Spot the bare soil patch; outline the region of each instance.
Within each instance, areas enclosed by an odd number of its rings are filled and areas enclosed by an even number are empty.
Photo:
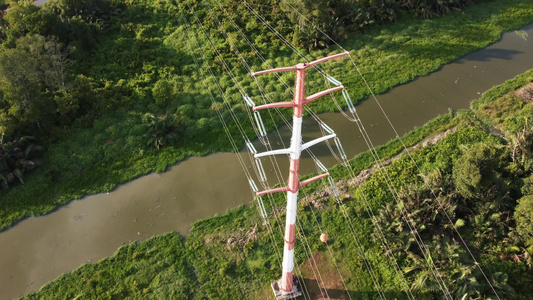
[[[524,102],[527,103],[533,102],[533,83],[529,83],[515,92],[514,94]]]
[[[331,261],[331,257],[325,252],[318,251],[312,254],[314,260],[312,259],[306,262],[300,269],[304,278],[303,279],[304,285],[311,299],[315,300],[328,299],[350,299],[345,289],[338,271],[335,266]],[[320,275],[317,273],[316,266],[318,266],[318,270],[320,271]],[[341,274],[345,277],[346,277],[346,274]]]

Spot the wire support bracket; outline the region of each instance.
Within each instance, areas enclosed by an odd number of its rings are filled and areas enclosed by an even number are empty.
[[[319,169],[323,172],[328,172],[327,168],[317,159],[315,159],[315,163]]]
[[[342,83],[331,76],[329,75],[327,75],[326,78],[328,81],[337,86],[343,85],[342,84]]]
[[[330,128],[332,127],[329,127],[326,123],[322,122],[321,121],[320,125],[327,133],[332,134],[334,133],[333,129]]]
[[[253,108],[254,106],[255,108],[255,104],[248,95],[245,94],[244,96],[243,94],[243,98],[247,105]]]
[[[256,166],[258,171],[259,179],[262,182],[267,182],[267,179],[266,174],[264,170],[263,165],[260,159],[258,158],[255,159]]]
[[[336,136],[334,140],[340,155],[343,161],[346,161],[347,159],[347,157],[344,150],[339,138],[337,137]]]
[[[261,117],[261,116],[258,111],[254,111],[254,118],[256,122],[261,137],[265,137],[267,134],[263,121]]]
[[[251,153],[253,154],[257,154],[257,151],[253,144],[248,140],[245,141],[246,146]]]
[[[263,197],[257,197],[257,200],[260,213],[262,218],[266,220],[267,219],[267,215],[262,198]]]
[[[328,176],[328,182],[330,183],[330,187],[334,196],[337,198],[341,197],[340,196],[340,194],[338,190],[332,177],[330,176]]]
[[[257,193],[258,192],[258,188],[254,181],[252,181],[254,180],[250,178],[248,179],[249,183],[249,184],[253,192]]]
[[[352,114],[356,114],[356,110],[354,105],[349,95],[349,94],[346,89],[343,89],[342,91],[344,98],[349,110]]]

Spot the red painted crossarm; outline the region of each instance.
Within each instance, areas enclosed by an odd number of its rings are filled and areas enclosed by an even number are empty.
[[[265,74],[279,72],[294,71],[297,69],[296,66],[292,66],[290,67],[285,67],[273,69],[271,69],[255,72],[251,72],[251,76],[257,76]]]
[[[294,66],[286,67],[271,69],[255,72],[251,72],[251,76],[257,76],[270,73],[281,72],[294,71],[300,69],[305,69],[323,62],[330,60],[347,55],[349,55],[349,51],[345,51],[345,52],[333,55],[320,59],[307,63],[302,63]]]
[[[323,178],[324,178],[330,175],[328,171],[327,173],[322,174],[311,178],[300,182],[300,187],[302,187],[310,183],[320,179]]]
[[[306,104],[323,96],[336,91],[344,89],[344,87],[345,86],[341,85],[339,86],[322,91],[314,94],[308,97],[304,100],[304,104]]]
[[[278,107],[294,107],[294,102],[280,102],[276,103],[273,103],[256,106],[253,107],[253,111],[255,111],[263,109]]]
[[[256,192],[256,196],[261,196],[267,194],[279,192],[285,192],[289,190],[290,189],[286,186],[287,187],[282,187],[268,190],[260,191],[261,192]]]
[[[305,65],[306,68],[319,64],[326,61],[330,60],[347,55],[349,55],[349,52],[347,51],[341,53],[333,55],[323,58],[307,63]]]

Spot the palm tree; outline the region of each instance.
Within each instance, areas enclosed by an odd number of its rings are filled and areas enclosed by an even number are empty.
[[[158,117],[151,114],[147,114],[144,121],[147,123],[148,127],[147,138],[147,145],[153,144],[157,149],[159,149],[170,144],[177,142],[180,136],[181,132],[180,128],[178,126],[179,122],[173,114],[167,115],[162,115]]]

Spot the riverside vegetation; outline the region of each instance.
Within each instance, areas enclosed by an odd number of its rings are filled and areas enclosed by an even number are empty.
[[[39,8],[27,1],[10,0],[11,9],[0,21],[0,131],[3,137],[2,145],[29,137],[46,150],[30,160],[31,168],[15,167],[24,156],[9,156],[16,161],[2,170],[1,182],[10,188],[0,192],[0,229],[5,229],[28,216],[45,214],[70,201],[87,195],[114,189],[117,185],[154,171],[159,172],[187,157],[232,150],[222,130],[216,112],[217,105],[212,105],[206,91],[199,87],[199,78],[190,54],[186,50],[187,30],[176,20],[181,10],[191,23],[195,17],[186,4],[169,1],[111,0],[53,0]],[[301,8],[305,16],[310,16],[348,49],[375,91],[381,93],[394,86],[431,72],[469,52],[484,47],[498,39],[503,31],[517,29],[533,21],[533,0],[479,1],[465,8],[467,1],[383,1],[378,3],[356,0],[343,2],[346,7],[327,7],[327,2],[291,1],[292,6]],[[295,15],[290,8],[260,1],[249,1],[251,5],[303,51],[316,58],[338,50]],[[277,67],[293,64],[301,60],[269,32],[240,1],[224,2],[224,7],[254,42],[270,64]],[[230,45],[219,33],[203,2],[189,1],[229,65],[233,66],[237,80],[259,104],[257,89],[252,88],[252,80],[232,54]],[[244,104],[237,90],[209,47],[195,23],[190,26],[203,42],[200,50],[208,58],[225,93],[232,111],[241,122],[248,122]],[[327,71],[338,76],[358,102],[367,96],[367,90],[346,62],[328,63]],[[244,43],[217,4],[212,2],[212,7],[255,71],[266,67]],[[272,102],[291,97],[281,82],[267,85],[266,91]],[[316,90],[324,88],[324,81],[318,74],[309,72],[309,84]],[[314,111],[334,111],[334,104],[323,102],[311,104]],[[243,142],[232,121],[230,129],[239,143]],[[268,131],[280,123],[279,118],[266,123]],[[228,122],[230,113],[227,109],[222,115]],[[254,135],[251,129],[247,133],[250,138]],[[267,78],[258,78],[265,85]],[[283,80],[292,81],[288,74]]]
[[[398,192],[400,201],[410,215],[446,285],[454,299],[495,299],[493,292],[458,238],[460,233],[500,297],[504,299],[528,299],[533,292],[533,208],[533,69],[487,92],[471,104],[472,109],[450,113],[439,117],[402,137],[407,148],[447,131],[441,140],[401,156],[385,168]],[[169,299],[261,299],[271,295],[269,283],[280,276],[279,261],[268,230],[256,207],[241,206],[222,215],[195,222],[187,237],[171,233],[121,247],[114,256],[65,274],[23,299]],[[302,226],[298,231],[305,234],[331,297],[343,297],[345,290],[336,271],[337,266],[353,299],[374,299],[380,297],[364,264],[369,263],[376,272],[379,283],[387,298],[407,299],[402,287],[401,273],[417,299],[435,299],[443,295],[427,267],[427,263],[414,242],[381,173],[377,172],[358,186],[350,185],[341,187],[342,201],[354,223],[354,229],[364,248],[365,258],[361,255],[338,206],[320,182],[303,187],[303,194],[321,196],[300,202],[298,213]],[[298,241],[295,254],[301,274],[312,295],[316,295],[316,275],[311,270],[304,243]],[[274,241],[281,250],[283,241],[276,228],[284,222],[284,198],[280,196],[266,203],[270,223],[278,236]],[[371,153],[365,152],[350,160],[349,165],[356,174],[374,165]],[[404,148],[398,139],[376,149],[383,160],[399,156]],[[337,165],[330,170],[337,182],[350,178],[345,166]],[[332,255],[320,241],[316,222],[329,236]],[[391,250],[380,247],[377,224],[382,230]],[[388,256],[393,256],[400,267],[398,273],[388,261]],[[375,217],[371,216],[365,208],[364,193]],[[452,218],[453,224],[444,216],[444,211]]]

